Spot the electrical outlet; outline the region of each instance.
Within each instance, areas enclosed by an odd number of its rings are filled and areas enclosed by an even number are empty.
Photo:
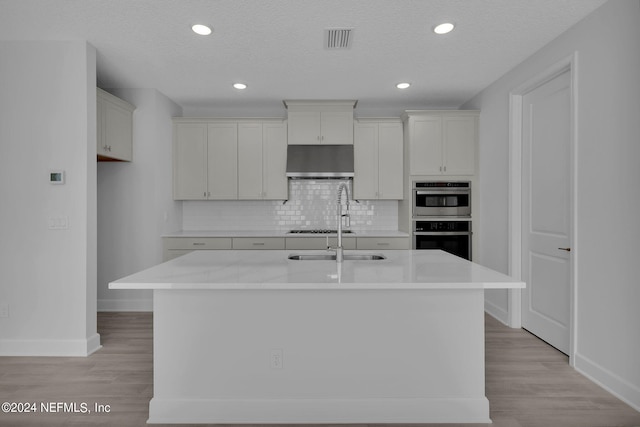
[[[5,303],[0,303],[0,318],[8,318],[9,316],[9,305]]]
[[[271,369],[282,369],[283,367],[283,353],[282,349],[272,349],[271,352],[270,359],[270,363]]]

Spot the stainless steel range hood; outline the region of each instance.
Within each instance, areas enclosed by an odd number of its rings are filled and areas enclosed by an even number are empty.
[[[286,176],[292,178],[341,178],[354,176],[354,149],[353,145],[288,145],[287,156],[287,163]]]

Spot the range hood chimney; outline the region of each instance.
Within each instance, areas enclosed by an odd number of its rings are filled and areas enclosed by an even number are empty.
[[[286,176],[292,178],[346,178],[354,176],[354,149],[353,145],[288,145],[287,154],[287,161]]]

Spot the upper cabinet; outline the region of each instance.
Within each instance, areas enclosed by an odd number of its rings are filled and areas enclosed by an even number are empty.
[[[354,107],[357,101],[299,101],[287,100],[283,102],[288,110],[288,143],[297,145],[306,144],[329,144],[338,145],[353,144]]]
[[[444,111],[406,111],[404,118],[406,125],[408,146],[410,175],[475,175],[476,153],[479,112],[474,110],[446,110]]]
[[[201,119],[175,118],[174,123],[173,174],[173,192],[175,200],[202,200],[273,199],[282,200],[287,199],[288,190],[285,172],[286,164],[286,125],[282,119],[253,120],[249,119]]]
[[[286,124],[280,120],[268,121],[239,123],[238,128],[238,199],[258,200],[263,199],[286,200],[288,196],[288,183],[286,175],[287,137]]]
[[[99,161],[132,161],[133,121],[133,113],[135,107],[124,101],[97,87],[97,157]]]
[[[403,198],[403,129],[400,119],[357,119],[354,125],[354,163],[355,173],[353,186],[354,199],[392,199],[399,200]]]

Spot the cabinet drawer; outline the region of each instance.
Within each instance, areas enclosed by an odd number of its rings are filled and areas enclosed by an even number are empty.
[[[243,237],[241,238],[233,238],[233,249],[236,250],[264,249],[267,250],[280,250],[285,249],[285,238],[261,238]]]
[[[409,249],[409,237],[392,237],[386,238],[364,237],[358,237],[357,240],[357,249],[362,250],[381,250],[385,249],[390,250],[394,250]]]
[[[327,241],[326,237],[308,237],[301,238],[298,237],[294,238],[286,238],[286,250],[323,250],[327,249]],[[356,239],[352,237],[348,238],[343,237],[343,249],[356,249]],[[337,246],[337,237],[330,237],[328,241],[330,246],[333,247]]]
[[[232,249],[232,239],[230,238],[217,237],[207,238],[175,237],[163,238],[165,250],[191,250]]]
[[[168,249],[170,250],[165,250],[163,256],[163,262],[165,262],[181,256],[187,254],[194,251],[190,250],[174,250]]]

